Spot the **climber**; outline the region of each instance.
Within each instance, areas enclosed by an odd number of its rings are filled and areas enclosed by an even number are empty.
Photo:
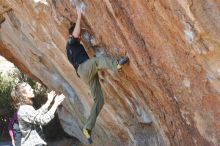
[[[124,64],[128,62],[129,58],[126,56],[121,57],[119,60],[113,59],[107,58],[109,57],[95,57],[90,59],[85,50],[83,45],[80,42],[80,33],[81,29],[80,27],[81,15],[81,11],[77,9],[77,20],[69,29],[69,37],[67,41],[66,48],[67,55],[68,59],[75,69],[77,74],[89,87],[91,91],[93,97],[94,103],[91,110],[90,115],[87,120],[82,130],[83,133],[88,140],[91,140],[91,134],[92,130],[95,125],[96,119],[98,115],[104,104],[104,100],[98,75],[98,71],[102,69],[109,69],[115,71],[120,70]]]

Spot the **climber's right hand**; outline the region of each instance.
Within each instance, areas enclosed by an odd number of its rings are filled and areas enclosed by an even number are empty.
[[[81,9],[77,8],[77,14],[78,18],[81,18],[81,13],[82,15]]]

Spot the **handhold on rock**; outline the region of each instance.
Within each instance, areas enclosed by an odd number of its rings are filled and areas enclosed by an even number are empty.
[[[5,8],[4,6],[4,10],[1,12],[0,13],[0,26],[1,28],[1,24],[5,21],[5,16],[4,18],[3,14],[8,12],[12,10],[12,8],[8,7]]]
[[[2,15],[0,15],[0,24],[1,24],[5,21],[5,17]]]

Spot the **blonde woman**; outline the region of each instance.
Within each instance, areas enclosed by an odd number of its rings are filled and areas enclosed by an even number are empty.
[[[54,117],[54,114],[58,106],[61,104],[65,97],[63,94],[56,96],[54,91],[48,93],[48,98],[47,102],[39,109],[37,110],[36,111],[32,105],[32,101],[31,99],[35,97],[34,94],[33,90],[30,85],[24,82],[22,83],[18,83],[13,89],[11,93],[12,98],[15,105],[18,109],[18,120],[20,129],[22,134],[21,145],[22,146],[39,146],[46,145],[43,134],[41,126],[46,124],[50,122]],[[55,98],[54,103],[48,111],[48,108],[50,105],[54,98]]]

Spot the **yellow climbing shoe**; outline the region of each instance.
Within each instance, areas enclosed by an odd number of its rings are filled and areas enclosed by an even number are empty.
[[[88,130],[89,129],[83,128],[83,133],[87,139],[90,139],[91,136]]]
[[[128,63],[129,60],[128,56],[124,56],[122,57],[118,60],[117,69],[120,70],[124,64]]]
[[[118,71],[119,70],[123,67],[119,64],[117,66]]]

